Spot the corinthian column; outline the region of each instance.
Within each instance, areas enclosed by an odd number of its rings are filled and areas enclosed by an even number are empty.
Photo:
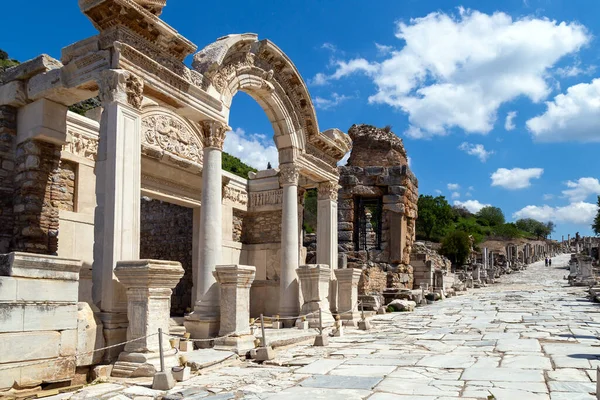
[[[196,300],[193,313],[187,317],[184,323],[188,332],[190,332],[193,338],[205,338],[217,335],[219,329],[220,311],[220,301],[219,288],[213,273],[220,262],[222,247],[222,153],[226,133],[229,129],[226,125],[216,121],[205,121],[201,124],[204,136],[202,187],[199,234],[198,239],[198,270],[195,275],[194,288]]]
[[[299,266],[299,248],[298,199],[297,197],[298,191],[299,169],[292,163],[280,165],[280,183],[283,188],[282,223],[281,242],[281,260],[280,283],[279,315],[283,316],[297,316],[299,311],[299,302],[298,279],[296,270]]]
[[[336,276],[334,272],[337,267],[338,257],[337,212],[338,186],[337,182],[325,182],[318,185],[317,234],[317,264],[325,264],[329,266],[331,270],[331,280],[328,293],[329,299],[330,309],[333,313],[338,311],[338,288]],[[348,310],[340,310],[343,312]]]

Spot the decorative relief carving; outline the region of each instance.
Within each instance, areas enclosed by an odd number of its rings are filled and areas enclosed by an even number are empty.
[[[209,83],[211,83],[219,93],[223,93],[224,90],[228,85],[231,79],[235,76],[237,71],[243,68],[253,67],[255,59],[255,54],[246,51],[237,61],[230,62],[213,72],[206,71],[204,75],[207,79],[204,89],[206,89]]]
[[[338,201],[338,191],[340,187],[337,182],[324,182],[319,184],[318,189],[318,200],[325,200]]]
[[[306,153],[315,157],[325,162],[331,166],[337,167],[337,163],[335,159],[318,148],[311,144],[307,144],[305,148],[306,149]]]
[[[84,134],[73,130],[69,130],[68,133],[69,141],[64,145],[62,150],[69,153],[94,161],[96,161],[96,158],[98,150],[98,138],[94,136]]]
[[[200,138],[186,123],[171,115],[167,114],[153,113],[142,118],[142,142],[154,146],[158,146],[163,150],[193,162],[201,164],[203,159],[203,155],[202,151],[203,147]]]
[[[280,165],[279,180],[281,185],[297,185],[299,180],[300,172],[299,174],[299,169],[296,165],[292,164],[286,164]]]
[[[226,132],[232,130],[228,126],[218,121],[207,120],[200,123],[202,128],[204,139],[204,147],[214,148],[218,149],[222,151],[224,145],[224,141],[226,136]]]
[[[253,192],[249,193],[249,207],[255,207],[271,205],[275,205],[282,204],[283,198],[283,189],[278,189],[276,190],[265,191],[257,192]]]
[[[139,110],[141,106],[143,98],[143,89],[144,85],[142,79],[127,71],[121,70],[106,70],[101,72],[99,82],[99,95],[100,101],[104,104],[114,102],[119,102],[126,103]]]
[[[223,189],[223,198],[233,202],[240,205],[245,206],[248,204],[248,195],[245,191],[231,187],[225,186]]]

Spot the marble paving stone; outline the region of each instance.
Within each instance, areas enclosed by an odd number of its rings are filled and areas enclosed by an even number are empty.
[[[590,382],[590,379],[588,375],[585,370],[579,370],[571,368],[561,368],[553,371],[548,371],[547,375],[550,380],[557,381],[562,381],[573,382],[577,381],[586,382]]]
[[[461,377],[462,380],[476,380],[480,381],[484,380],[488,380],[504,382],[543,382],[544,380],[543,372],[539,370],[535,370],[511,368],[467,368]]]
[[[309,378],[301,382],[300,385],[306,387],[336,389],[357,389],[370,390],[380,382],[381,382],[381,378],[350,376],[339,376],[317,375]]]
[[[293,387],[284,390],[276,394],[264,398],[267,399],[305,400],[361,400],[367,397],[372,392],[365,390],[346,389],[340,388],[332,389],[303,387]]]
[[[330,375],[345,376],[377,377],[382,378],[395,370],[397,366],[391,366],[371,365],[367,367],[363,366],[351,365],[342,365],[329,372]]]
[[[554,381],[550,381],[548,384],[551,392],[569,392],[590,393],[595,392],[596,388],[596,384],[591,382],[570,382]]]
[[[496,346],[496,350],[500,352],[517,352],[521,351],[530,352],[537,352],[542,351],[538,340],[534,339],[499,339]]]
[[[429,384],[429,382],[423,381],[410,381],[387,377],[374,389],[377,391],[389,392],[394,394],[430,396],[452,396],[457,397],[460,391],[457,387],[436,387]]]
[[[534,393],[522,390],[503,389],[497,388],[490,388],[490,391],[494,397],[494,400],[548,400],[549,398],[547,394],[539,393]]]
[[[542,356],[531,356],[505,355],[502,360],[501,367],[508,368],[536,369],[552,370],[552,366],[549,358]]]
[[[425,357],[415,365],[420,366],[428,367],[447,368],[466,368],[470,367],[475,363],[476,359],[471,356],[465,355],[466,356],[458,355],[434,355]]]
[[[308,365],[298,369],[293,372],[303,374],[326,374],[341,364],[346,360],[343,359],[323,359],[314,362]]]

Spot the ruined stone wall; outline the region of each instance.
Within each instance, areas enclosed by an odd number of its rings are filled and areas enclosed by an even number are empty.
[[[14,171],[15,167],[14,156],[14,150],[16,134],[16,127],[17,109],[7,106],[0,106],[0,253],[7,253],[10,249],[14,223],[13,207],[14,191]]]
[[[57,145],[33,140],[28,140],[16,146],[16,164],[14,207],[15,218],[14,229],[14,250],[42,254],[56,254],[58,247],[59,211],[52,201],[59,197],[58,186],[52,183],[59,167],[61,147]]]
[[[244,212],[234,209],[233,212],[233,235],[232,240],[236,242],[242,242],[243,230],[243,228]]]
[[[184,275],[174,290],[171,299],[171,314],[176,315],[183,315],[187,308],[191,307],[192,290],[193,284],[192,265],[193,215],[193,209],[188,208],[156,200],[142,198],[141,204],[140,245],[140,259],[154,259],[174,261],[179,261],[184,269]]]
[[[278,210],[274,211],[250,213],[244,217],[243,226],[242,242],[246,244],[281,243],[281,233],[282,211]]]
[[[61,160],[59,167],[55,172],[52,182],[52,205],[60,210],[75,211],[75,197],[77,164],[65,160]]]
[[[408,166],[406,153],[401,139],[388,129],[381,129],[367,125],[354,125],[349,129],[349,134],[353,141],[353,148],[347,166],[339,168],[341,188],[339,192],[338,207],[338,246],[340,253],[346,253],[349,268],[362,268],[364,272],[359,287],[360,294],[369,294],[380,293],[387,288],[412,288],[414,284],[414,275],[410,257],[415,237],[415,221],[417,217],[418,181]],[[381,225],[381,243],[379,248],[357,249],[355,242],[360,218],[356,203],[359,198],[368,199],[381,199],[382,204]]]

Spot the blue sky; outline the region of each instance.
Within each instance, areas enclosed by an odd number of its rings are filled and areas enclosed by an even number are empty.
[[[593,0],[560,0],[450,1],[396,0],[327,2],[316,0],[288,1],[218,1],[209,3],[189,0],[169,0],[162,18],[201,48],[228,33],[253,32],[274,42],[291,58],[306,81],[314,101],[321,130],[336,127],[346,132],[353,123],[366,123],[379,126],[392,125],[394,132],[403,138],[422,194],[443,194],[451,203],[460,202],[473,211],[488,203],[502,208],[509,221],[524,216],[557,223],[554,239],[570,233],[590,234],[596,199],[600,191],[598,159],[600,155],[600,78],[600,21],[600,2]],[[62,7],[49,6],[47,1],[31,0],[25,9],[20,2],[5,2],[0,20],[4,32],[0,44],[15,59],[26,60],[44,52],[59,58],[61,48],[97,32],[79,11],[76,1],[62,1]],[[260,107],[244,93],[234,99],[230,123],[234,130],[226,140],[226,149],[262,169],[268,161],[277,162],[271,138],[274,132]]]

